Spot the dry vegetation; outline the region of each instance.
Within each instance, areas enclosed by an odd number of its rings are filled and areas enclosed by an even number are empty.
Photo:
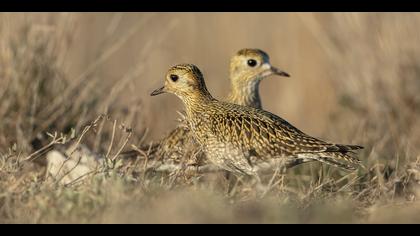
[[[258,14],[254,13],[232,14],[189,13],[177,14],[26,14],[12,13],[0,15],[0,223],[298,223],[420,223],[420,73],[420,31],[415,29],[420,20],[420,14]],[[150,100],[148,93],[162,83],[165,71],[172,63],[193,62],[203,69],[211,91],[220,98],[227,92],[228,57],[241,47],[259,47],[270,53],[273,64],[292,74],[291,80],[265,80],[261,91],[266,109],[278,114],[310,134],[338,142],[360,144],[366,148],[359,155],[366,168],[352,174],[318,164],[307,164],[289,170],[283,175],[267,176],[266,183],[270,190],[261,198],[248,182],[242,180],[228,193],[228,182],[222,175],[212,174],[189,177],[144,172],[145,162],[125,163],[116,156],[132,144],[141,145],[155,140],[176,124],[176,110],[181,109],[181,103],[172,96],[162,96]],[[61,143],[87,146],[108,161],[80,181],[65,185],[46,175],[44,147],[60,150]]]

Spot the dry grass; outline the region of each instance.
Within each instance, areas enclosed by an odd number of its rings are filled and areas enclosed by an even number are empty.
[[[420,169],[420,32],[415,30],[420,14],[356,14],[352,13],[318,14],[231,13],[125,14],[35,14],[0,14],[0,195],[0,223],[283,223],[419,223]],[[227,93],[227,74],[227,58],[241,47],[258,47],[270,52],[273,64],[292,74],[292,80],[265,80],[262,86],[263,101],[267,109],[283,117],[310,134],[342,143],[360,144],[366,147],[359,155],[367,169],[350,173],[317,164],[307,164],[288,170],[285,175],[267,176],[265,182],[269,190],[262,198],[246,180],[241,181],[229,192],[228,181],[220,174],[210,174],[187,178],[176,173],[172,175],[144,171],[144,162],[124,163],[115,156],[131,144],[138,145],[154,140],[175,125],[176,111],[182,104],[174,97],[164,96],[149,100],[149,92],[162,83],[165,71],[172,63],[193,62],[203,69],[211,91],[219,98]],[[80,181],[62,186],[55,178],[45,178],[45,154],[38,151],[49,144],[56,149],[63,147],[60,143],[84,145],[105,158],[106,162]],[[102,114],[109,114],[94,122]]]

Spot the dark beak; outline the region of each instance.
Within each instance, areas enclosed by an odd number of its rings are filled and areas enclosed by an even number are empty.
[[[287,73],[283,71],[278,69],[279,68],[271,67],[271,70],[273,74],[285,77],[289,77],[291,76]]]
[[[164,86],[160,88],[155,90],[151,93],[151,96],[155,96],[166,92],[164,91],[165,87]]]

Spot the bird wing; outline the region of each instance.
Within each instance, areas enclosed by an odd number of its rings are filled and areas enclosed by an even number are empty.
[[[223,134],[220,138],[226,141],[234,142],[246,149],[253,149],[262,155],[266,155],[275,156],[279,154],[317,153],[328,152],[330,153],[335,152],[345,153],[362,148],[361,146],[352,145],[332,144],[310,136],[301,131],[285,120],[269,112],[248,107],[225,103],[226,110],[220,109],[220,112],[215,112],[212,126],[214,131]]]

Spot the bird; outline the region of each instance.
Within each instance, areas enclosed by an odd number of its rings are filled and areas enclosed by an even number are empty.
[[[255,48],[246,48],[238,50],[231,58],[230,61],[229,78],[231,86],[230,92],[225,100],[232,103],[262,109],[262,103],[259,91],[260,82],[265,78],[274,75],[285,77],[291,77],[288,73],[278,68],[271,65],[269,55],[263,50]],[[156,144],[150,149],[164,162],[170,162],[178,164],[183,161],[192,166],[202,165],[205,159],[194,141],[193,137],[185,121],[185,117],[182,113],[179,125],[165,136]]]
[[[309,136],[275,114],[257,108],[220,101],[214,98],[207,89],[203,75],[197,66],[190,64],[179,64],[170,68],[166,74],[164,86],[151,92],[151,96],[167,93],[175,94],[183,102],[190,131],[196,141],[205,153],[208,160],[215,165],[238,176],[253,176],[258,178],[259,171],[285,161],[303,163],[311,161],[318,161],[330,165],[348,170],[356,170],[361,164],[360,160],[353,155],[355,150],[364,148],[358,145],[347,145],[331,143]]]

